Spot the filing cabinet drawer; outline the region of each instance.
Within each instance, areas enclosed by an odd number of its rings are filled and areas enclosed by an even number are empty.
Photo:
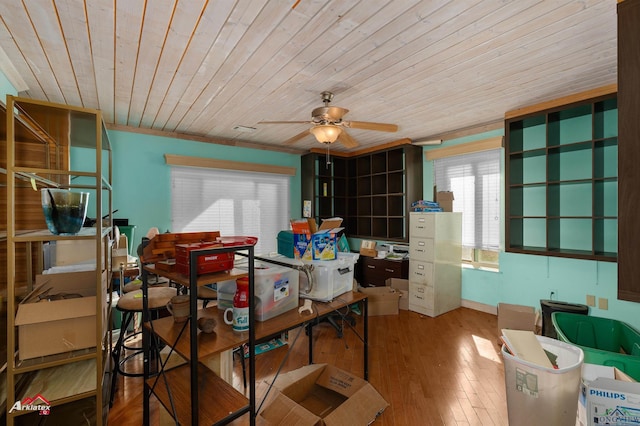
[[[421,313],[426,315],[433,316],[434,310],[434,299],[433,288],[423,284],[411,283],[410,281],[409,288],[409,310]]]
[[[419,260],[424,261],[433,261],[435,256],[434,255],[434,240],[431,238],[410,238],[410,250],[409,254],[411,259]]]
[[[410,224],[410,228],[409,235],[412,237],[433,237],[435,234],[435,218],[434,214],[417,214],[411,213]]]
[[[409,281],[412,282],[433,286],[433,263],[428,262],[416,261],[411,261],[409,267]]]

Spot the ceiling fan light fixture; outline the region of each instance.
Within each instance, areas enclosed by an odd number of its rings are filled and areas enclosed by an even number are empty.
[[[340,127],[330,124],[325,124],[321,125],[317,125],[313,127],[309,130],[315,137],[318,142],[323,143],[334,143],[342,132],[342,130]]]

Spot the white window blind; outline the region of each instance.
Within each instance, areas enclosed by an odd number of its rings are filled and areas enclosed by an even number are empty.
[[[256,254],[273,252],[277,251],[277,236],[279,231],[289,229],[290,210],[289,205],[289,176],[275,174],[173,166],[171,170],[172,190],[172,232],[220,231],[222,236],[253,236],[259,238],[255,250]]]
[[[500,240],[500,167],[501,149],[495,149],[448,157],[434,160],[435,183],[438,191],[452,191],[454,195],[453,211],[462,212],[462,245],[471,248],[487,250],[499,250]]]

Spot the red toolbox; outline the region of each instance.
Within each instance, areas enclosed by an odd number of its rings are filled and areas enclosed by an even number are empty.
[[[224,271],[233,269],[235,252],[226,252],[224,253],[219,253],[204,255],[198,257],[197,272],[198,275]],[[190,253],[195,250],[219,247],[224,245],[219,242],[200,242],[202,243],[175,244],[176,272],[187,275],[189,275],[189,271],[190,263],[189,264]]]

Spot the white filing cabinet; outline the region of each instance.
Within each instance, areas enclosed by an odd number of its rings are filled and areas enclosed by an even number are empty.
[[[461,225],[462,213],[439,212],[435,213],[423,212],[410,212],[410,229],[409,233],[410,243],[409,282],[409,310],[434,317],[459,307],[461,302]]]

